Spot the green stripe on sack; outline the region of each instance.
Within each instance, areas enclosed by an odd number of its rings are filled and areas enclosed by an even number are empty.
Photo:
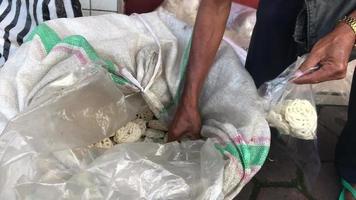
[[[182,91],[184,87],[184,83],[183,81],[185,77],[186,72],[189,60],[190,52],[192,45],[192,37],[191,37],[186,48],[185,49],[183,53],[183,55],[179,73],[179,81],[180,81],[179,85],[178,90],[174,98],[174,103],[177,104],[178,104],[180,97]]]
[[[130,82],[129,81],[120,76],[116,75],[116,71],[117,71],[115,66],[114,63],[109,60],[103,59],[98,56],[94,49],[84,37],[79,35],[72,35],[74,36],[69,36],[65,38],[59,43],[57,44],[65,44],[81,48],[83,49],[91,61],[96,62],[104,61],[106,65],[105,66],[105,67],[108,71],[110,74],[113,81],[121,85],[127,84]]]
[[[27,39],[26,42],[34,40],[35,35],[39,36],[47,54],[52,50],[54,46],[61,44],[65,44],[83,49],[89,59],[93,62],[98,62],[102,61],[106,64],[105,67],[109,72],[111,77],[114,82],[121,85],[128,84],[129,81],[120,76],[116,75],[116,68],[113,62],[100,58],[94,49],[84,37],[79,35],[75,35],[66,37],[62,40],[60,38],[57,33],[46,24],[41,24],[35,28],[31,33]]]
[[[176,92],[176,94],[173,98],[173,100],[160,112],[163,113],[167,113],[169,109],[170,109],[174,106],[178,105],[180,98],[180,96],[184,87],[184,83],[183,81],[185,77],[186,69],[187,71],[187,66],[189,61],[190,51],[192,44],[192,36],[184,50],[182,57],[182,58],[179,69],[179,81],[178,88]]]
[[[51,51],[53,47],[61,41],[60,37],[58,36],[56,32],[45,24],[41,24],[35,28],[30,34],[28,38],[27,37],[26,42],[31,41],[33,40],[35,35],[38,35],[40,38],[47,54]]]
[[[228,143],[225,147],[216,144],[215,147],[223,154],[228,153],[242,161],[241,162],[245,169],[249,168],[254,165],[255,166],[262,166],[264,163],[269,151],[269,147],[268,146],[256,145],[245,145],[239,144],[241,145],[236,145],[232,143]]]

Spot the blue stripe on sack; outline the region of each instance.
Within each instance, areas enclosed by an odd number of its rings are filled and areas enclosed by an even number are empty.
[[[9,55],[9,52],[11,47],[11,43],[9,39],[10,30],[15,27],[18,21],[20,13],[21,5],[21,0],[17,0],[16,3],[16,11],[14,19],[13,19],[9,25],[5,27],[4,31],[5,33],[3,39],[4,37],[3,57],[4,55],[5,60],[7,60]]]
[[[42,4],[42,8],[43,20],[44,21],[50,20],[50,14],[48,5],[49,5],[50,0],[44,0]]]
[[[83,16],[80,2],[77,0],[70,0],[72,5],[74,16],[75,17],[81,17]]]
[[[3,38],[3,45],[1,45],[0,56],[1,61],[0,65],[2,65],[4,60],[6,61],[15,47],[12,43],[14,37],[16,42],[20,45],[24,42],[25,38],[32,29],[34,25],[39,25],[44,21],[49,20],[53,18],[57,18],[76,17],[82,16],[81,8],[80,4],[78,0],[0,0],[1,11],[0,16],[0,22],[3,28],[3,33],[0,38]]]
[[[55,0],[56,11],[58,18],[66,18],[67,16],[66,11],[63,0]]]
[[[38,19],[37,16],[37,10],[38,0],[34,0],[33,9],[33,15],[37,26],[38,25],[39,25]]]
[[[5,17],[9,14],[11,10],[12,0],[8,0],[8,4],[6,8],[2,14],[0,16],[0,22],[3,21]]]
[[[30,9],[29,0],[26,0],[26,3],[27,13],[25,26],[22,31],[18,34],[17,39],[18,44],[22,44],[25,36],[28,34],[31,28],[32,21],[31,18],[30,13]]]

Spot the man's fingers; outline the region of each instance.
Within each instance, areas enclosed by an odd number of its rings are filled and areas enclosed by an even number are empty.
[[[196,133],[190,132],[186,134],[187,137],[192,140],[197,140],[201,138],[200,133]]]
[[[183,135],[184,136],[186,134],[185,131],[179,132],[175,132],[169,131],[168,134],[168,142],[179,141]]]
[[[169,132],[168,135],[168,142],[178,141],[182,139],[184,137],[186,137],[192,140],[196,140],[201,138],[199,133],[195,133],[190,130],[184,130],[179,133]]]
[[[182,139],[184,136],[188,136],[190,139],[189,135],[190,137],[191,134],[189,130],[179,130],[177,131],[172,131],[168,132],[168,142],[178,141]]]
[[[321,60],[322,57],[321,56],[318,52],[311,52],[309,55],[299,68],[299,69],[302,73],[308,71],[308,69],[312,68],[318,65]]]
[[[313,84],[317,83],[322,82],[323,77],[325,77],[328,72],[323,69],[320,69],[310,74],[308,74],[304,75],[297,79],[293,81],[294,83],[299,84]]]
[[[299,84],[313,84],[331,80],[335,80],[343,78],[345,75],[345,73],[344,66],[340,65],[332,64],[331,63],[321,67],[320,69],[310,74],[307,74],[295,80],[294,79],[294,83]]]
[[[172,135],[169,131],[168,135],[168,139],[167,142],[172,142],[177,140],[176,136],[173,134]]]

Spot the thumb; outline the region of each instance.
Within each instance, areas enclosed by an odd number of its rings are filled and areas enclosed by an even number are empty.
[[[198,132],[199,133],[190,132],[186,134],[187,137],[192,140],[196,140],[201,139],[200,133]]]
[[[318,54],[319,53],[315,53],[311,52],[306,59],[301,65],[298,70],[299,71],[297,72],[302,74],[302,76],[310,69],[317,66],[323,57]]]

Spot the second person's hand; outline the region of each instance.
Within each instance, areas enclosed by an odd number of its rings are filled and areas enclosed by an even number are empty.
[[[353,46],[355,42],[355,34],[351,28],[346,24],[340,23],[334,30],[319,41],[315,44],[307,59],[302,65],[299,70],[302,72],[304,72],[313,67],[319,65],[320,67],[317,71],[304,75],[294,81],[295,83],[300,84],[313,84],[322,82],[326,81],[342,79],[346,76],[348,62]]]

